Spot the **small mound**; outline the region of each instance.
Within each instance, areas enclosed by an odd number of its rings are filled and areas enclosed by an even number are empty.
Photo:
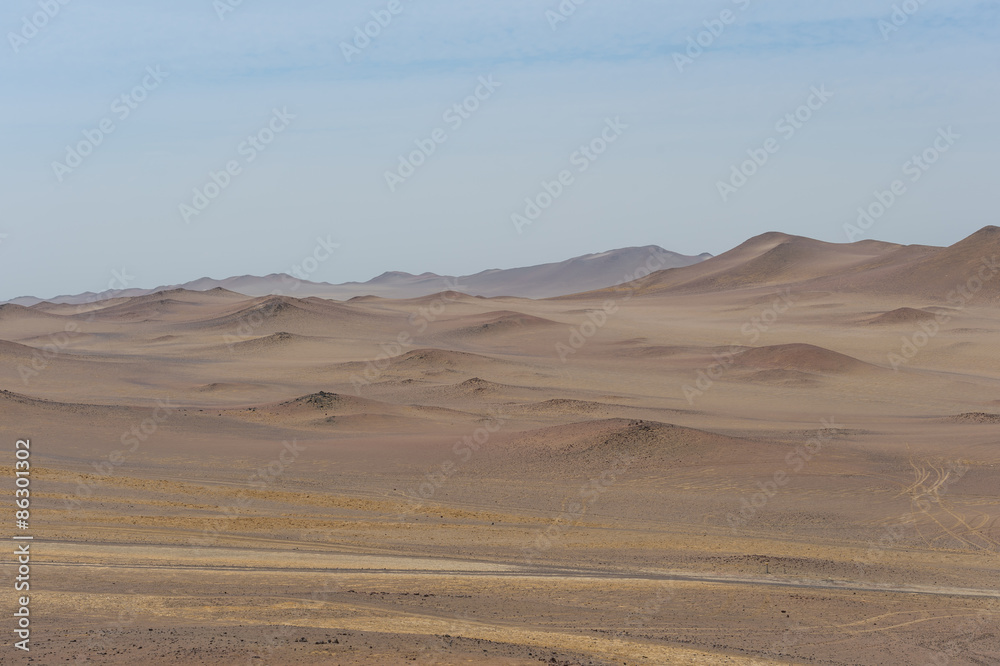
[[[528,405],[522,406],[523,411],[536,411],[548,413],[564,414],[585,413],[605,412],[616,406],[597,402],[572,399],[556,398]]]
[[[303,336],[282,331],[258,338],[232,343],[231,347],[232,351],[259,352],[272,349],[285,347],[292,343],[306,341],[310,339],[308,336]]]
[[[876,325],[911,324],[936,318],[934,313],[924,310],[904,307],[881,314],[868,322],[869,324]]]
[[[556,468],[579,469],[580,465],[599,469],[617,459],[631,461],[629,465],[640,466],[652,462],[674,464],[680,461],[704,463],[720,459],[731,459],[735,450],[754,455],[761,452],[767,447],[758,447],[752,451],[746,451],[747,440],[657,421],[610,418],[548,427],[521,433],[512,444],[520,451],[519,460],[526,464],[539,464],[529,459],[538,458]]]
[[[470,353],[452,351],[430,348],[412,350],[394,359],[394,364],[398,367],[415,367],[424,368],[430,366],[436,368],[446,367],[451,368],[465,367],[469,364],[486,362],[493,364],[505,364],[505,362],[488,357]]]
[[[969,412],[946,418],[945,420],[949,422],[958,423],[989,424],[1000,424],[1000,414],[995,414],[980,412]]]
[[[466,325],[453,331],[453,333],[465,336],[474,336],[537,331],[562,326],[556,322],[548,319],[513,311],[496,311],[453,320],[454,323],[466,323]]]
[[[873,369],[876,367],[849,356],[824,348],[808,344],[794,343],[790,344],[752,348],[736,354],[735,363],[740,366],[751,368],[788,370],[804,372],[842,374]]]
[[[478,377],[474,377],[455,385],[455,388],[467,393],[472,393],[479,394],[488,392],[495,393],[507,388],[503,385],[488,381]]]
[[[316,410],[328,410],[335,407],[341,408],[351,406],[357,406],[368,405],[371,401],[336,393],[322,391],[304,396],[278,404],[279,407],[303,407]]]

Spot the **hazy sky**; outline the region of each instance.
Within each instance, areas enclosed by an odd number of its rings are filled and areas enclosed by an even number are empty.
[[[685,253],[720,252],[764,231],[777,230],[845,243],[845,227],[898,179],[901,192],[863,236],[908,243],[949,244],[997,220],[1000,3],[958,0],[897,2],[866,0],[827,2],[728,0],[669,2],[649,0],[357,1],[175,0],[165,3],[90,0],[6,0],[0,12],[4,41],[0,48],[3,214],[0,220],[0,299],[102,290],[123,267],[133,288],[202,278],[287,271],[315,253],[318,237],[340,246],[309,277],[321,281],[366,280],[386,270],[459,274],[552,261],[619,247],[654,244]],[[511,215],[526,215],[526,197],[550,205],[519,231]],[[411,176],[399,159],[419,149],[425,147]],[[764,165],[743,165],[752,177],[729,179],[753,153]],[[926,151],[934,164],[909,162]]]

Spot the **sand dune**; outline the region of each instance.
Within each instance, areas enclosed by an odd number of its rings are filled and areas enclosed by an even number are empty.
[[[970,289],[976,299],[994,303],[1000,296],[1000,228],[988,226],[949,247],[907,246],[871,241],[837,244],[774,232],[758,236],[727,252],[695,265],[659,271],[632,283],[636,294],[648,296],[675,293],[704,293],[731,290],[785,286],[800,291],[836,293],[849,292],[884,297],[906,295],[943,302],[947,299],[968,301]],[[588,294],[576,294],[567,298],[578,299],[613,293],[610,288]]]
[[[393,360],[393,367],[399,369],[415,369],[419,370],[445,368],[461,371],[502,366],[511,367],[511,362],[474,353],[428,348],[411,351],[401,355]]]
[[[926,310],[904,307],[881,314],[867,322],[874,325],[883,325],[912,324],[934,319],[938,316],[934,313]]]
[[[609,418],[546,427],[519,433],[508,445],[517,455],[519,464],[534,466],[544,464],[550,473],[565,474],[581,467],[599,472],[614,466],[640,476],[665,469],[694,464],[703,465],[716,463],[734,455],[734,450],[743,450],[742,460],[775,459],[780,451],[777,447],[692,428],[683,427],[657,421]]]
[[[945,299],[959,288],[976,288],[975,298],[995,302],[1000,296],[1000,239],[1000,227],[988,226],[965,239],[951,246],[918,258],[880,276],[878,284],[870,287],[887,293],[919,295],[937,299]],[[979,281],[981,287],[970,286],[970,281]]]
[[[457,328],[453,328],[449,331],[449,335],[460,338],[479,338],[483,336],[514,334],[530,334],[564,326],[557,322],[547,319],[519,312],[507,311],[494,311],[479,315],[469,316],[450,320],[446,323],[451,327],[458,323],[462,325]]]
[[[313,342],[322,341],[322,338],[294,334],[283,331],[275,333],[258,338],[231,343],[228,347],[231,351],[239,353],[258,354],[276,350],[285,350]]]
[[[20,305],[8,303],[6,304],[0,304],[0,324],[5,326],[12,322],[25,321],[48,321],[53,322],[66,321],[63,317]]]
[[[877,367],[844,354],[810,344],[796,343],[747,349],[735,355],[735,364],[739,367],[773,369],[806,372],[840,374],[847,374],[875,370]]]
[[[34,347],[14,342],[4,340],[0,340],[0,358],[9,361],[20,361],[26,359],[30,359],[33,355],[38,354],[40,350]]]
[[[796,283],[846,270],[884,255],[899,247],[888,243],[862,242],[850,244],[836,244],[775,232],[770,232],[753,238],[727,252],[692,266],[659,271],[635,282],[636,291],[641,294],[656,294],[668,291],[705,291]]]
[[[186,330],[227,334],[232,336],[257,335],[271,335],[279,332],[302,335],[355,336],[380,325],[385,325],[386,320],[403,318],[382,314],[375,314],[343,304],[316,298],[301,299],[284,296],[271,296],[239,302],[225,313],[188,321],[183,325]]]

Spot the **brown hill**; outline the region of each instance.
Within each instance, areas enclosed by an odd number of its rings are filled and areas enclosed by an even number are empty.
[[[46,320],[54,322],[65,321],[63,317],[16,304],[6,303],[8,304],[0,304],[0,323],[6,324],[15,322],[37,320],[35,321]]]
[[[873,241],[863,241],[847,244],[835,244],[777,232],[769,232],[750,239],[733,249],[695,265],[656,272],[633,283],[639,294],[654,294],[669,291],[700,292],[797,283],[847,270],[877,259],[897,249],[898,245]]]
[[[519,433],[508,445],[519,453],[512,460],[537,470],[539,465],[552,472],[572,471],[578,474],[580,469],[605,470],[614,465],[628,468],[628,475],[641,475],[652,469],[660,471],[665,467],[713,464],[738,458],[745,461],[777,459],[785,450],[768,442],[739,438],[656,421],[610,418],[546,427]],[[508,458],[506,464],[510,466],[512,458]]]
[[[986,303],[1000,301],[1000,227],[988,226],[947,248],[929,248],[921,245],[901,249],[881,261],[862,266],[848,274],[832,276],[816,282],[815,286],[833,290],[848,291],[879,295],[908,295],[940,301],[956,299]],[[958,290],[965,288],[975,292],[971,297],[960,295]]]
[[[975,292],[973,299],[988,303],[1000,300],[1000,227],[987,226],[954,245],[944,248],[917,245],[907,246],[868,240],[845,244],[830,243],[773,232],[754,237],[734,249],[695,265],[656,272],[631,284],[639,295],[710,292],[757,287],[794,286],[798,289],[822,292],[853,292],[888,297],[905,295],[938,300],[958,299],[959,288],[968,288]],[[565,298],[590,298],[612,293],[613,288]]]
[[[0,359],[7,361],[22,361],[40,353],[40,350],[30,346],[14,342],[4,340],[0,340]]]
[[[207,318],[188,321],[184,327],[188,329],[241,336],[249,333],[256,336],[286,333],[305,335],[363,335],[374,325],[392,326],[390,319],[402,318],[360,310],[347,304],[316,298],[301,299],[285,296],[270,296],[242,301]]]
[[[932,312],[925,310],[904,307],[884,313],[870,320],[868,324],[879,325],[911,324],[933,319],[937,316]]]
[[[877,367],[854,358],[828,349],[808,344],[795,343],[789,344],[751,348],[735,355],[735,364],[741,367],[763,369],[774,369],[818,373],[845,374],[873,370]]]
[[[478,337],[492,335],[530,333],[548,330],[563,325],[551,320],[519,312],[503,310],[456,318],[448,321],[446,325],[450,327],[460,324],[459,326],[450,330],[449,334],[454,337]]]

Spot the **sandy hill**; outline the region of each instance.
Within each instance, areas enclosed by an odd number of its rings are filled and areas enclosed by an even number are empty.
[[[552,320],[514,311],[495,311],[486,313],[454,318],[442,323],[442,328],[447,327],[449,336],[461,338],[473,337],[477,338],[487,335],[500,335],[512,333],[519,334],[529,334],[545,331],[564,326]]]
[[[988,226],[952,246],[941,248],[920,245],[906,246],[869,240],[843,244],[831,243],[775,232],[755,237],[727,252],[694,265],[658,271],[631,284],[639,295],[715,292],[763,287],[786,286],[801,291],[858,293],[882,297],[906,295],[939,301],[955,296],[959,288],[971,286],[976,293],[972,300],[995,303],[1000,297],[1000,227]],[[568,296],[563,299],[599,298],[614,292],[611,288]]]
[[[32,356],[39,353],[39,350],[30,346],[14,342],[4,340],[0,340],[0,359],[7,361],[21,361],[32,358]]]
[[[486,368],[512,365],[510,362],[478,354],[463,352],[430,348],[414,350],[401,355],[392,360],[392,368],[405,370],[412,369],[421,370],[445,368],[465,372],[476,372]]]
[[[448,384],[407,383],[390,386],[386,395],[390,395],[394,401],[431,406],[441,406],[470,411],[484,411],[486,405],[495,406],[504,403],[518,402],[526,400],[537,400],[547,392],[542,389],[505,384],[475,376]],[[427,373],[427,377],[434,378],[434,373]],[[445,377],[436,377],[440,380]]]
[[[617,465],[621,476],[625,476],[624,466],[628,474],[640,476],[652,470],[662,471],[666,467],[713,464],[738,459],[748,461],[777,458],[783,449],[767,442],[744,439],[656,421],[610,418],[546,427],[519,433],[507,445],[519,454],[514,459],[527,466],[543,465],[548,470],[558,473],[574,469],[605,470]]]
[[[838,280],[829,280],[830,284],[846,290],[888,295],[905,294],[939,301],[947,299],[962,287],[977,290],[972,301],[995,302],[1000,299],[1000,227],[988,226],[949,247],[928,250],[924,247],[895,257],[895,261],[887,265],[873,265],[846,278]],[[976,287],[981,279],[982,287]]]
[[[8,303],[6,304],[0,304],[0,323],[20,321],[39,321],[46,320],[54,322],[63,321],[62,317],[42,311],[37,310],[17,304]]]
[[[79,318],[126,322],[158,321],[168,319],[179,320],[204,316],[205,311],[235,303],[249,300],[246,296],[222,289],[214,289],[203,292],[180,289],[174,289],[146,295],[116,299],[95,304],[83,312],[75,315]],[[91,307],[94,305],[102,305],[105,307]],[[63,306],[75,308],[80,306]]]
[[[417,432],[437,427],[446,429],[453,425],[462,425],[467,428],[479,419],[477,415],[442,407],[398,404],[367,398],[333,392],[322,391],[290,400],[236,409],[221,410],[222,415],[254,424],[324,430],[323,431],[362,433],[371,431],[386,432]]]
[[[877,325],[913,324],[932,319],[936,317],[935,313],[926,310],[903,307],[879,315],[869,320],[868,324]]]
[[[226,347],[234,353],[262,354],[275,351],[284,351],[296,349],[312,343],[323,342],[322,338],[294,334],[284,331],[280,331],[275,333],[252,339],[234,342]]]
[[[635,281],[634,285],[640,294],[655,294],[670,291],[701,292],[795,283],[847,270],[874,260],[898,248],[898,245],[873,241],[864,241],[848,244],[835,244],[777,232],[769,232],[750,239],[729,251],[694,265],[658,271],[647,277]]]
[[[189,321],[185,325],[186,329],[243,335],[247,330],[258,336],[280,333],[304,335],[339,335],[345,333],[356,335],[370,326],[391,325],[391,320],[400,318],[361,310],[342,303],[316,298],[303,299],[286,296],[269,296],[239,302],[221,311],[217,309],[211,317]]]
[[[841,353],[809,344],[796,343],[752,348],[738,353],[735,357],[735,364],[740,367],[762,369],[771,369],[830,374],[848,374],[873,370],[877,367]]]
[[[124,298],[118,297],[97,301],[80,303],[76,304],[70,303],[55,303],[47,301],[43,301],[29,307],[33,310],[58,315],[73,315],[92,312],[123,303],[128,301],[128,298]]]

